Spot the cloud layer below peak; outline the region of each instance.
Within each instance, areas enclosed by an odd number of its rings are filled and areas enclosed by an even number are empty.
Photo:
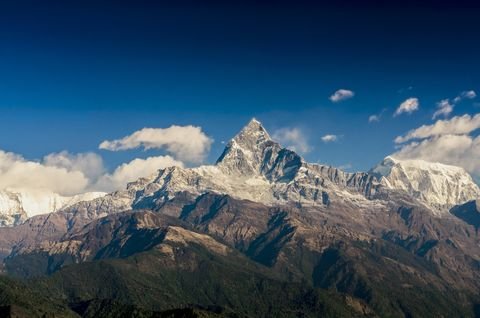
[[[171,166],[178,166],[182,167],[187,163],[201,163],[208,153],[213,140],[204,133],[200,127],[188,126],[172,126],[168,128],[145,128],[121,139],[110,141],[105,141],[100,144],[101,149],[116,151],[138,148],[151,149],[164,149],[169,154],[134,159],[115,168],[112,172],[108,172],[100,155],[92,152],[74,154],[64,151],[49,154],[38,160],[29,160],[20,155],[0,150],[0,189],[21,190],[36,190],[47,191],[67,196],[93,191],[102,191],[109,192],[124,188],[128,182],[134,181],[139,178],[149,176],[161,169]]]

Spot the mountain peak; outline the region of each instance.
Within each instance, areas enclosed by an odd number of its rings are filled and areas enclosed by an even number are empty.
[[[270,136],[266,130],[260,122],[254,118],[252,118],[247,125],[242,128],[242,130],[231,140],[238,144],[248,148],[248,150],[253,150],[259,144],[263,142],[271,140]]]
[[[234,172],[244,174],[258,173],[264,160],[265,150],[272,147],[281,149],[281,146],[274,142],[266,130],[260,122],[253,117],[245,127],[228,143],[224,151],[217,161],[217,165],[230,172]]]
[[[451,165],[449,165],[437,162],[432,162],[420,159],[400,159],[390,156],[384,158],[382,162],[373,169],[372,172],[379,174],[382,176],[386,176],[390,173],[392,168],[396,166],[405,169],[411,169],[429,171],[434,171],[438,172],[442,174],[450,174],[454,173],[467,175],[469,176],[467,172],[462,167]]]
[[[430,162],[418,159],[406,159],[404,160],[388,156],[379,164],[369,172],[376,176],[382,185],[390,189],[401,190],[405,191],[413,197],[417,198],[438,210],[438,208],[448,208],[480,197],[480,190],[471,177],[463,168],[434,162]]]
[[[262,126],[261,122],[259,121],[254,117],[252,117],[252,118],[249,122],[245,127],[252,126]]]

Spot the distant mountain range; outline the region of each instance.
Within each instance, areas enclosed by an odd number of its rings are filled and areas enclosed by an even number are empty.
[[[19,297],[6,297],[2,304],[7,309],[41,316],[35,298],[49,297],[54,305],[41,307],[41,314],[92,317],[130,316],[145,317],[170,317],[174,314],[213,317],[476,317],[480,307],[480,249],[478,231],[480,224],[480,189],[462,168],[416,160],[399,160],[389,156],[368,172],[348,173],[333,167],[309,163],[297,154],[273,141],[259,121],[253,119],[229,142],[216,164],[191,168],[170,167],[131,183],[124,190],[106,194],[93,194],[47,206],[49,214],[29,215],[22,206],[26,201],[17,200],[14,208],[2,208],[6,227],[0,228],[0,250],[5,274],[23,279],[23,287],[33,300],[26,302]],[[1,287],[7,293],[19,283],[7,280]]]
[[[71,196],[63,196],[53,192],[46,190],[18,189],[8,189],[4,190],[0,190],[0,226],[13,226],[23,222],[30,217],[41,214],[56,212],[63,208],[65,208],[79,202],[91,200],[107,195],[103,192],[89,192],[82,194]]]

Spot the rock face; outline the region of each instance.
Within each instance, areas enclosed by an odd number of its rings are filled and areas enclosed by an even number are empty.
[[[60,238],[39,240],[34,244],[19,244],[5,261],[5,268],[8,273],[24,277],[46,274],[72,275],[69,281],[54,279],[57,288],[65,288],[67,294],[76,293],[76,288],[91,290],[88,284],[109,277],[112,272],[102,272],[107,260],[113,261],[105,269],[117,274],[121,269],[134,274],[133,283],[138,279],[138,271],[144,271],[148,277],[141,283],[159,279],[168,268],[174,267],[188,274],[187,282],[194,278],[190,272],[207,266],[208,262],[226,258],[227,271],[216,268],[207,272],[232,277],[230,271],[233,265],[243,267],[244,272],[255,266],[238,255],[248,258],[276,277],[287,280],[281,285],[288,289],[291,283],[339,291],[367,303],[378,316],[401,316],[406,313],[421,316],[455,315],[462,307],[456,301],[461,293],[476,292],[480,287],[480,274],[476,268],[480,254],[478,239],[467,225],[459,219],[435,218],[422,207],[406,207],[393,203],[389,207],[373,206],[366,209],[348,205],[313,206],[305,207],[285,206],[271,207],[254,202],[236,199],[226,195],[208,193],[192,199],[180,193],[155,211],[138,210],[112,214],[95,220],[79,229],[71,228]],[[88,271],[88,283],[78,284],[78,273],[82,265],[100,268],[94,272]],[[99,294],[117,289],[117,277],[111,282],[103,282]],[[195,251],[200,247],[209,253],[208,260],[196,261]],[[242,289],[245,282],[235,276],[235,288]],[[173,207],[177,207],[177,216],[172,215]],[[399,309],[395,306],[399,300],[402,305]],[[416,308],[417,303],[425,304]]]
[[[381,163],[371,170],[371,174],[376,175],[382,185],[389,189],[403,191],[424,203],[433,208],[432,210],[438,214],[445,214],[452,207],[480,197],[480,190],[471,177],[463,168],[436,163],[427,162],[422,160],[399,160],[392,157],[386,157]]]

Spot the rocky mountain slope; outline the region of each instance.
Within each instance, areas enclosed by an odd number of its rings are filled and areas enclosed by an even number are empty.
[[[328,289],[349,297],[361,314],[400,317],[408,313],[418,317],[470,315],[469,302],[476,301],[474,295],[478,288],[478,274],[472,252],[477,250],[478,237],[469,239],[460,220],[452,227],[450,222],[438,223],[439,219],[414,209],[407,212],[400,209],[372,211],[370,216],[360,218],[362,211],[340,208],[321,210],[307,210],[289,207],[271,207],[218,194],[206,194],[187,205],[177,197],[156,211],[135,211],[113,214],[90,223],[79,231],[72,232],[57,241],[44,242],[36,247],[19,247],[5,260],[6,270],[11,275],[26,277],[41,277],[46,274],[52,276],[41,279],[48,288],[43,288],[63,298],[88,300],[99,296],[139,305],[151,310],[164,310],[179,305],[176,300],[186,296],[192,304],[211,305],[216,304],[238,313],[244,301],[234,304],[230,292],[250,303],[248,295],[254,287],[249,285],[255,275],[250,271],[265,275],[296,295],[282,295],[276,287],[268,292],[263,288],[255,293],[262,303],[272,301],[278,296],[283,298],[293,315],[311,312],[312,308],[303,304],[300,310],[287,300],[296,297],[299,284],[310,291]],[[145,287],[153,298],[156,292],[175,296],[173,300],[145,298]],[[181,208],[178,218],[166,214],[177,204]],[[207,259],[223,262],[222,269],[208,265]],[[251,303],[254,312],[267,309],[262,305]],[[267,311],[260,316],[271,317]],[[208,290],[208,297],[200,291]]]
[[[56,298],[88,304],[81,311],[95,310],[102,301],[128,306],[138,306],[148,312],[158,312],[182,307],[207,308],[218,305],[223,313],[262,316],[312,316],[321,311],[325,316],[446,317],[474,317],[480,301],[480,240],[478,230],[478,188],[464,171],[458,168],[426,162],[401,161],[388,157],[368,173],[347,173],[335,168],[306,162],[298,155],[274,142],[259,122],[253,119],[227,146],[215,165],[192,168],[168,168],[129,184],[126,189],[93,200],[76,203],[55,213],[35,216],[12,228],[0,228],[0,247],[4,256],[4,272],[27,279]],[[325,301],[327,293],[334,301]]]
[[[174,167],[163,169],[155,174],[128,184],[127,189],[109,194],[93,193],[71,198],[60,197],[56,195],[38,200],[29,200],[27,194],[12,194],[4,195],[5,209],[10,224],[42,211],[56,211],[60,209],[68,213],[76,214],[81,213],[90,220],[112,213],[166,202],[180,192],[187,192],[194,195],[210,192],[223,193],[239,199],[245,199],[269,205],[297,205],[306,206],[327,205],[334,201],[347,201],[360,207],[385,204],[385,195],[391,192],[405,192],[411,197],[429,206],[434,214],[441,216],[453,206],[478,198],[480,194],[480,190],[469,175],[461,168],[417,160],[401,161],[388,157],[368,173],[348,173],[334,167],[308,163],[296,153],[283,147],[271,139],[268,133],[258,121],[253,119],[241,132],[230,141],[215,165],[208,165],[195,168],[184,168]],[[21,210],[24,205],[30,214]],[[85,200],[97,196],[95,200]],[[85,201],[75,205],[76,201]]]

